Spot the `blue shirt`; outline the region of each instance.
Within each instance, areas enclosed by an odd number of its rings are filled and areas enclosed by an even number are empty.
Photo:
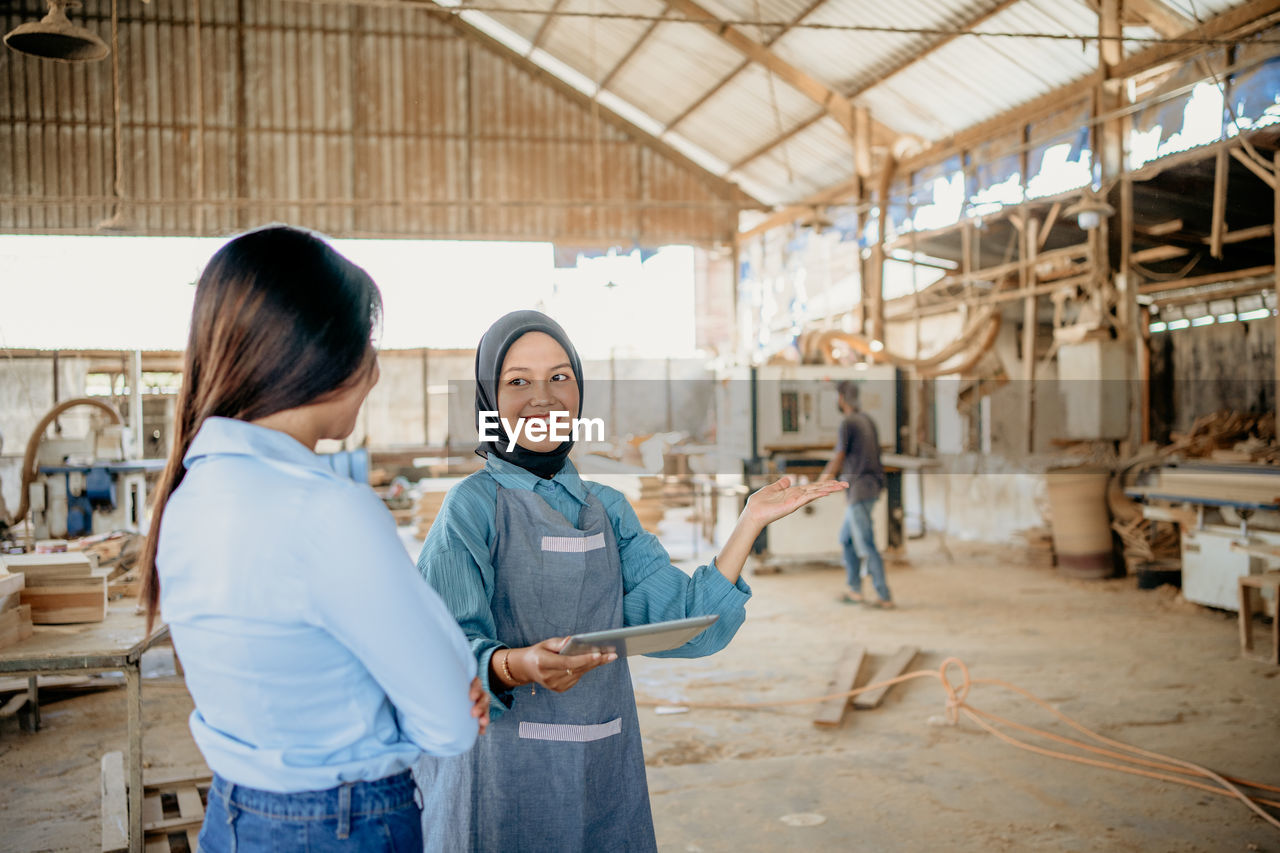
[[[610,520],[619,551],[624,587],[623,608],[624,624],[630,626],[707,614],[719,614],[719,620],[682,647],[652,655],[656,657],[696,657],[712,654],[727,645],[745,620],[745,604],[752,592],[741,578],[733,584],[712,564],[699,567],[691,577],[675,567],[657,537],[642,528],[634,510],[619,490],[581,479],[571,462],[549,481],[490,454],[483,470],[471,475],[450,490],[433,523],[418,561],[418,568],[443,599],[465,633],[478,662],[480,676],[491,696],[491,715],[496,718],[507,706],[510,694],[499,685],[489,684],[489,658],[502,644],[497,639],[491,604],[495,581],[490,546],[496,534],[497,487],[531,490],[567,519],[575,522],[590,493],[600,500]]]
[[[410,767],[422,752],[442,756],[461,754],[474,743],[478,723],[471,716],[467,688],[477,669],[465,639],[439,597],[421,580],[397,536],[394,521],[372,490],[335,474],[313,452],[283,432],[231,419],[206,419],[183,460],[188,472],[164,509],[157,557],[163,618],[168,622],[196,708],[189,721],[193,736],[212,770],[232,783],[284,793],[331,788],[345,781],[376,780]]]

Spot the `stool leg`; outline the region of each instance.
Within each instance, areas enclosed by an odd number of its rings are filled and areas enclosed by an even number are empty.
[[[1271,664],[1275,665],[1280,665],[1280,587],[1275,588],[1277,603],[1276,615],[1272,620]]]
[[[1252,650],[1252,628],[1251,599],[1250,588],[1241,580],[1238,584],[1239,598],[1239,630],[1242,656],[1247,656]]]

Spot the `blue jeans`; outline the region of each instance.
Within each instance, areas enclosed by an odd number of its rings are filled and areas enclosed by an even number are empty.
[[[349,783],[325,790],[283,794],[235,785],[215,774],[208,797],[205,819],[197,842],[201,853],[254,853],[272,851],[306,851],[313,853],[336,851],[383,851],[390,853],[419,853],[424,849],[417,790],[409,770],[377,781]]]
[[[871,513],[877,499],[849,503],[840,532],[840,536],[849,589],[861,595],[863,561],[880,601],[890,601],[891,597],[885,578],[883,561],[876,547]]]

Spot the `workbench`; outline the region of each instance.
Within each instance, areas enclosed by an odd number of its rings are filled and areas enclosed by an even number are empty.
[[[128,598],[108,606],[106,617],[102,622],[73,625],[37,626],[30,638],[0,650],[0,675],[29,676],[28,699],[34,729],[39,729],[37,675],[58,673],[93,673],[123,671],[126,679],[126,697],[129,744],[127,759],[129,818],[129,848],[132,853],[143,853],[142,809],[143,792],[142,771],[141,660],[143,652],[168,638],[168,627],[160,623],[147,636],[145,615],[137,613],[137,600]]]

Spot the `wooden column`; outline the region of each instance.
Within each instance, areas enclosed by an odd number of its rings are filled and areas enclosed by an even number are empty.
[[[1122,43],[1115,39],[1122,34],[1121,0],[1101,0],[1099,15],[1099,34],[1102,38],[1099,47],[1099,58],[1101,79],[1095,104],[1095,116],[1114,113],[1121,105],[1124,80],[1114,74],[1114,69],[1123,59]],[[1122,173],[1123,131],[1124,118],[1114,117],[1095,127],[1094,152],[1101,166],[1101,178],[1104,187]]]
[[[1038,222],[1033,216],[1026,216],[1022,236],[1023,242],[1021,278],[1024,292],[1024,309],[1022,343],[1022,378],[1025,383],[1024,410],[1027,420],[1027,454],[1033,453],[1035,448],[1035,405],[1034,400],[1036,359],[1037,307],[1035,262],[1038,244]]]
[[[870,335],[873,340],[884,342],[885,330],[883,287],[885,256],[884,245],[886,241],[888,209],[890,205],[890,189],[896,164],[891,154],[886,160],[880,176],[877,192],[877,201],[879,210],[877,234],[877,243],[873,248],[871,262],[872,278],[867,306],[870,310]]]
[[[1133,232],[1133,187],[1127,168],[1120,184],[1120,250],[1119,269],[1115,278],[1117,293],[1117,319],[1122,335],[1130,338],[1126,352],[1133,365],[1126,372],[1126,376],[1135,379],[1137,384],[1128,396],[1129,414],[1128,438],[1131,450],[1135,450],[1149,430],[1149,401],[1147,385],[1150,359],[1148,338],[1149,312],[1139,306],[1137,299],[1137,277],[1131,267]]]
[[[1228,150],[1226,146],[1220,146],[1216,155],[1212,204],[1210,246],[1210,255],[1216,259],[1221,259],[1226,225],[1225,218],[1229,169]]]
[[[1277,305],[1280,305],[1280,152],[1276,152],[1273,156],[1273,163],[1276,170],[1277,180],[1273,196],[1274,200],[1273,209],[1273,234],[1274,256],[1273,262]],[[1280,394],[1280,352],[1276,352],[1275,361],[1275,374],[1277,386],[1274,390]],[[1274,321],[1277,341],[1280,341],[1280,314]],[[1273,346],[1273,353],[1278,348]]]

